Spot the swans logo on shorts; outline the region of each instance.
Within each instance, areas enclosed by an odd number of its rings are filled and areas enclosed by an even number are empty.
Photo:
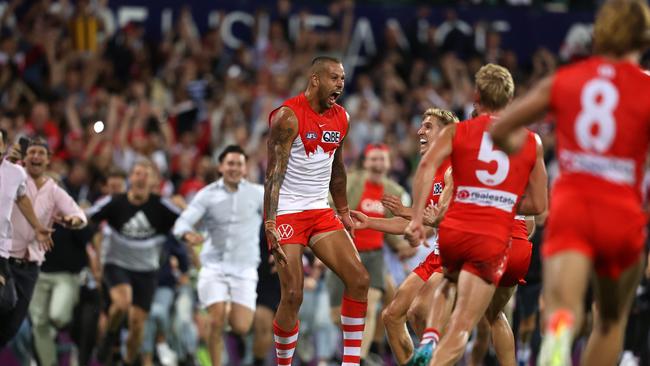
[[[433,190],[433,195],[439,195],[442,193],[443,187],[442,183],[434,183]]]
[[[288,239],[292,237],[294,233],[293,227],[291,225],[287,224],[282,224],[277,227],[277,230],[281,239]]]
[[[329,143],[339,143],[340,141],[341,133],[338,131],[323,131],[322,142]]]

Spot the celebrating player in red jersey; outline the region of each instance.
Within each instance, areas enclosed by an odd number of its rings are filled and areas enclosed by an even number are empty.
[[[559,69],[554,75],[543,80],[524,97],[509,108],[491,131],[496,143],[507,151],[516,151],[521,141],[512,131],[535,120],[549,110],[556,116],[557,155],[560,165],[560,175],[553,187],[551,205],[542,255],[544,259],[543,289],[546,331],[540,357],[540,365],[569,365],[572,340],[583,322],[583,299],[593,270],[596,309],[593,328],[582,361],[583,365],[615,365],[620,351],[628,313],[643,266],[642,255],[645,236],[640,186],[650,137],[650,104],[645,102],[650,94],[650,78],[638,65],[641,55],[650,45],[650,11],[644,0],[614,0],[605,2],[597,15],[594,30],[594,57]]]
[[[451,305],[446,307],[446,298],[441,296],[436,304],[431,303],[432,294],[442,279],[442,269],[438,253],[437,235],[431,227],[428,237],[433,250],[426,259],[419,264],[400,286],[394,298],[382,314],[388,340],[395,358],[400,365],[414,363],[414,346],[406,327],[407,316],[411,326],[424,344],[437,341],[438,335],[425,329],[428,310],[432,305],[438,309],[450,309]],[[354,218],[359,221],[354,225],[359,229],[366,228],[393,234],[402,234],[412,215],[412,210],[397,204],[393,201],[384,200],[384,205],[390,207],[394,214],[401,217],[386,218],[371,218],[354,211]],[[457,123],[459,119],[452,113],[443,109],[429,108],[423,115],[423,119],[418,134],[420,145],[420,152],[423,156],[436,139],[441,129],[450,124]],[[437,211],[444,212],[449,201],[452,186],[449,168],[450,162],[446,161],[433,179],[433,183],[430,187],[428,203],[431,207],[435,206]],[[447,318],[446,314],[439,312],[433,316]]]
[[[343,363],[347,365],[358,365],[360,361],[360,348],[367,306],[369,276],[362,264],[352,241],[345,229],[354,232],[346,197],[346,174],[343,162],[342,143],[348,129],[348,116],[344,108],[335,103],[343,90],[345,74],[341,62],[331,57],[317,57],[312,63],[308,85],[305,92],[284,102],[282,106],[271,113],[270,119],[269,160],[265,186],[265,229],[271,251],[279,266],[278,271],[281,283],[281,299],[274,321],[274,332],[278,365],[290,365],[298,337],[298,311],[302,301],[303,281],[302,254],[305,246],[309,245],[313,253],[343,281],[345,288],[341,309],[341,321],[344,334],[344,346]],[[328,192],[331,193],[338,217],[328,205]]]
[[[422,241],[425,236],[422,224],[423,210],[426,203],[427,186],[437,169],[447,157],[451,157],[454,186],[453,200],[439,228],[439,243],[441,259],[448,276],[458,282],[457,300],[444,336],[434,354],[431,363],[435,365],[452,365],[460,358],[471,331],[488,308],[504,270],[508,256],[510,238],[515,211],[518,202],[529,182],[537,181],[534,177],[544,170],[541,147],[533,134],[527,131],[520,131],[527,136],[525,148],[515,156],[509,157],[499,150],[495,150],[487,132],[496,112],[504,108],[512,98],[514,87],[511,75],[505,68],[488,63],[477,74],[477,98],[482,107],[479,117],[459,124],[447,126],[420,163],[414,179],[414,216],[407,229],[412,235]],[[530,210],[538,213],[546,208],[542,203]],[[518,207],[521,211],[529,212],[526,208]]]

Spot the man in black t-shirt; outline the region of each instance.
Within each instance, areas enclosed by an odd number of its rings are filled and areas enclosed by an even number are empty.
[[[109,308],[107,330],[103,341],[98,350],[98,359],[104,363],[111,354],[111,347],[119,335],[120,325],[128,313],[129,335],[127,341],[127,350],[124,362],[129,365],[135,361],[142,342],[143,329],[157,284],[157,272],[159,267],[161,247],[181,211],[169,201],[150,192],[149,177],[153,168],[149,161],[139,161],[133,167],[129,176],[130,187],[126,194],[110,196],[100,200],[88,212],[88,218],[96,223],[106,222],[111,232],[107,248],[103,248],[104,282],[109,291],[111,304]]]

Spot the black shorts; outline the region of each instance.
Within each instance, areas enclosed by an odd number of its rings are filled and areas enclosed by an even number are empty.
[[[269,308],[274,312],[276,311],[280,301],[281,291],[279,277],[277,273],[271,273],[267,270],[262,271],[260,267],[258,274],[259,278],[257,286],[257,297],[256,302],[257,306],[263,306]]]
[[[132,304],[148,312],[149,312],[158,282],[158,270],[141,272],[128,270],[116,265],[108,263],[104,267],[103,275],[106,286],[109,290],[116,286],[123,284],[129,284],[132,290]]]

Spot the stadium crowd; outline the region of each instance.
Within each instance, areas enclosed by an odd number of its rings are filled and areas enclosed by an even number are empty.
[[[96,364],[98,359],[130,354],[138,346],[142,365],[208,365],[216,359],[227,365],[273,364],[271,319],[279,301],[280,291],[261,226],[259,251],[246,249],[258,265],[257,303],[227,322],[224,313],[237,311],[238,300],[224,308],[203,310],[207,300],[196,293],[201,284],[200,268],[220,255],[200,252],[210,227],[191,229],[202,217],[206,223],[217,221],[218,212],[196,211],[179,217],[192,221],[185,232],[172,224],[185,208],[197,206],[198,191],[218,180],[239,182],[241,178],[227,169],[242,169],[255,195],[266,173],[269,114],[289,97],[304,91],[311,62],[319,54],[344,58],[354,12],[354,0],[330,1],[327,10],[333,22],[330,28],[314,30],[302,21],[294,39],[289,36],[289,16],[303,10],[289,0],[278,0],[271,13],[268,37],[255,36],[252,43],[233,50],[226,48],[217,29],[199,33],[188,8],[182,10],[170,32],[157,41],[150,37],[137,21],[113,28],[107,26],[107,1],[97,0],[23,2],[12,0],[0,18],[0,124],[9,154],[21,156],[20,137],[31,139],[24,152],[36,145],[47,148],[46,171],[91,218],[111,221],[105,196],[138,190],[138,167],[146,167],[146,190],[161,197],[156,228],[164,237],[160,264],[152,265],[158,289],[148,295],[153,302],[147,322],[129,313],[127,321],[115,315],[124,309],[108,283],[118,284],[123,272],[103,272],[112,230],[98,221],[80,230],[72,230],[63,222],[54,224],[53,247],[38,264],[41,271],[26,318],[0,356],[0,363],[25,365]],[[490,30],[478,50],[472,35],[473,27],[447,9],[445,22],[418,29],[418,19],[427,19],[430,9],[420,6],[411,24],[398,28],[385,26],[380,52],[353,73],[340,102],[350,114],[350,128],[343,152],[348,171],[371,169],[362,158],[378,144],[390,150],[390,161],[384,173],[407,191],[421,155],[417,135],[424,112],[433,107],[453,111],[461,120],[469,118],[474,106],[474,75],[486,62],[502,65],[512,73],[517,96],[561,65],[588,55],[588,44],[576,44],[564,58],[540,47],[527,62],[520,62],[514,52],[504,47],[498,30]],[[340,364],[342,342],[336,325],[336,302],[329,298],[334,289],[321,263],[309,253],[303,258],[306,276],[297,357],[302,364]],[[544,216],[537,217],[531,269],[507,311],[521,352],[519,360],[534,360],[541,340],[539,323],[541,280],[540,247],[544,230]],[[387,244],[382,249],[389,275],[375,302],[376,329],[363,361],[368,365],[394,364],[390,348],[385,341],[380,311],[395,290],[422,254],[413,248]],[[629,322],[623,363],[649,365],[648,334],[650,327],[650,270],[646,269]],[[541,136],[550,184],[557,174],[551,114],[530,127]],[[140,320],[140,344],[127,339],[122,326],[137,327]],[[232,257],[232,276],[249,268],[236,266],[241,257]],[[576,342],[574,357],[579,360],[585,337]],[[487,365],[497,364],[492,350],[482,362]],[[245,167],[227,167],[239,158],[243,156]],[[213,355],[211,347],[224,347],[224,355]],[[143,292],[133,287],[133,305]],[[250,215],[261,215],[261,195],[256,209]],[[245,281],[227,283],[245,287]],[[125,349],[109,349],[122,343]],[[404,35],[410,47],[403,48]]]

